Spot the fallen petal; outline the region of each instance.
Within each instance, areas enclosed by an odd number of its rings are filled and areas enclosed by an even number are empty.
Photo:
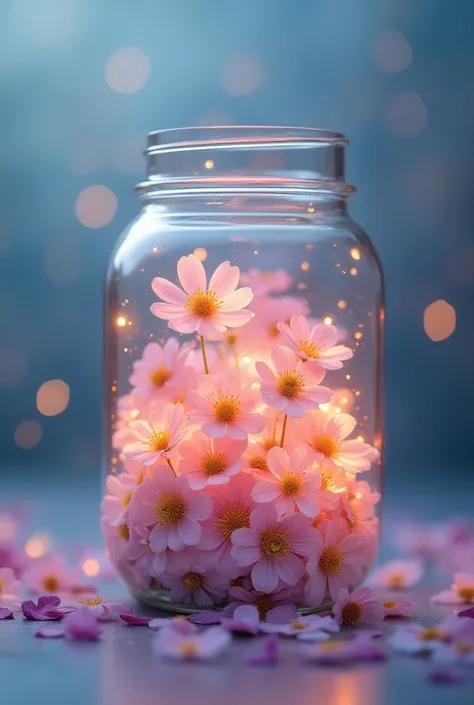
[[[474,606],[471,607],[461,611],[458,613],[458,617],[466,617],[474,619]]]
[[[135,614],[130,614],[124,613],[119,615],[121,621],[122,621],[128,625],[133,626],[148,626],[149,622],[154,618],[150,617],[141,617]]]
[[[268,636],[263,647],[262,651],[256,653],[249,657],[247,661],[248,664],[254,666],[274,666],[278,664],[279,658],[279,652],[278,635],[273,634]]]
[[[65,630],[61,627],[40,627],[35,633],[35,637],[42,638],[60,638],[65,636]]]
[[[0,620],[10,620],[14,618],[13,613],[10,609],[6,608],[0,608]]]
[[[213,610],[204,610],[194,613],[187,617],[188,621],[194,624],[205,626],[212,625],[216,625],[221,623],[221,615],[217,612]]]

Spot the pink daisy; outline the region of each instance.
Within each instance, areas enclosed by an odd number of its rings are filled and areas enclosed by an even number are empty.
[[[163,346],[154,342],[148,344],[144,347],[142,358],[133,362],[133,371],[129,381],[134,388],[132,392],[135,398],[147,397],[159,395],[162,399],[168,397],[168,393],[173,390],[175,394],[180,392],[182,388],[182,371],[186,363],[186,355],[189,349],[188,345],[180,346],[176,338],[169,338]]]
[[[206,494],[193,491],[189,486],[188,480],[185,475],[176,477],[169,472],[156,471],[152,476],[147,476],[140,488],[136,491],[130,510],[130,515],[133,522],[139,526],[148,527],[153,526],[149,539],[151,549],[157,553],[164,551],[168,547],[175,551],[181,551],[186,545],[197,545],[201,538],[202,530],[199,522],[209,518],[212,513],[212,504],[210,499]]]
[[[305,566],[302,556],[307,557],[313,553],[318,538],[317,531],[311,527],[311,521],[301,514],[293,514],[278,521],[278,515],[275,506],[264,505],[250,512],[250,527],[238,529],[232,533],[232,555],[239,566],[252,566],[251,577],[254,589],[265,592],[271,592],[277,588],[280,582],[292,586],[296,585],[304,573]]]
[[[423,574],[423,566],[420,560],[401,560],[393,560],[373,570],[370,580],[370,585],[378,587],[383,587],[393,590],[397,590],[411,588],[419,582]]]
[[[169,404],[162,407],[160,411],[151,411],[149,421],[137,420],[130,423],[130,428],[137,442],[126,445],[123,450],[125,456],[135,460],[146,466],[156,465],[162,456],[166,457],[183,436],[186,430],[187,421],[182,404]]]
[[[246,474],[240,474],[230,479],[229,483],[212,491],[211,496],[214,508],[211,518],[202,523],[202,537],[198,548],[212,553],[214,564],[221,574],[234,578],[242,574],[242,569],[231,555],[232,544],[231,539],[233,532],[237,529],[250,527],[250,515],[255,506],[251,494],[254,484],[252,477]]]
[[[296,314],[307,315],[310,310],[302,298],[287,296],[272,297],[266,296],[253,300],[251,307],[253,317],[245,329],[245,342],[249,349],[259,350],[259,352],[267,350],[275,344],[281,344],[281,337],[278,325],[281,322],[289,322],[291,316]]]
[[[380,501],[381,497],[380,493],[372,491],[370,486],[366,481],[356,481],[354,475],[347,483],[346,492],[341,495],[341,506],[343,510],[343,515],[347,520],[351,528],[356,528],[360,522],[373,518],[376,504]]]
[[[298,586],[294,587],[285,586],[274,591],[271,594],[251,589],[251,584],[248,588],[241,585],[234,585],[230,588],[229,595],[229,603],[223,610],[224,615],[233,615],[236,608],[240,605],[253,605],[257,608],[261,620],[266,620],[270,622],[284,622],[296,616],[296,605],[291,603],[299,602],[300,593]]]
[[[150,545],[150,539],[151,529],[133,523],[130,528],[128,544],[122,553],[122,557],[132,562],[139,571],[151,577],[158,578],[166,568],[168,555],[166,550],[159,552],[153,551]]]
[[[181,459],[179,466],[180,473],[187,475],[190,487],[195,490],[200,490],[209,485],[221,485],[229,482],[230,477],[237,474],[245,465],[245,460],[241,457],[247,447],[247,440],[234,440],[227,437],[212,439],[196,430],[189,441],[182,442],[179,448]]]
[[[202,375],[199,391],[191,391],[188,395],[188,401],[195,410],[189,413],[189,417],[191,421],[202,425],[202,432],[213,438],[220,438],[226,435],[237,440],[247,439],[248,434],[260,433],[263,429],[265,421],[261,414],[255,413],[256,408],[262,403],[259,394],[251,388],[251,382],[244,382],[239,374],[228,373],[219,377],[208,375]]]
[[[314,459],[326,465],[334,465],[354,473],[369,470],[373,461],[375,449],[368,444],[356,439],[347,440],[347,436],[351,434],[356,425],[356,419],[347,413],[338,414],[328,413],[321,410],[317,410],[303,419],[299,427],[302,442],[306,443],[314,452]]]
[[[434,602],[446,604],[474,604],[474,573],[456,573],[454,576],[454,581],[449,590],[445,590],[431,597],[431,601]]]
[[[286,270],[281,269],[273,271],[262,271],[256,268],[250,268],[247,273],[242,273],[241,278],[242,284],[250,287],[256,296],[263,296],[270,293],[281,293],[287,290],[292,283],[292,279]]]
[[[110,519],[115,525],[120,525],[128,521],[129,505],[134,491],[139,485],[140,476],[126,473],[121,473],[118,475],[109,475],[106,482],[107,494],[103,499],[101,505],[101,509]]]
[[[191,633],[184,634],[170,627],[161,629],[155,641],[155,649],[161,657],[183,661],[206,661],[214,659],[222,652],[230,646],[232,638],[229,632],[221,626],[214,626],[203,632]]]
[[[59,556],[52,555],[45,558],[37,559],[27,571],[23,574],[23,581],[26,587],[32,592],[36,594],[51,594],[56,595],[65,592],[73,592],[74,587],[77,583],[77,576],[71,569],[67,568],[63,559]]]
[[[201,608],[209,607],[222,601],[228,593],[230,581],[211,569],[215,557],[208,553],[189,548],[182,551],[174,553],[170,556],[166,570],[160,577],[160,584],[170,590],[170,599],[174,602],[185,604],[194,604]]]
[[[114,525],[108,516],[104,514],[101,517],[101,530],[105,540],[107,554],[114,565],[121,560],[125,553],[130,539],[130,532],[128,522],[121,525]]]
[[[256,363],[255,367],[258,374],[262,379],[260,389],[263,400],[267,404],[282,411],[290,417],[301,418],[306,410],[316,408],[318,404],[328,402],[332,394],[330,389],[318,384],[323,378],[326,371],[319,369],[310,374],[304,364],[295,352],[286,347],[275,345],[271,350],[271,357],[276,372],[272,371],[266,363],[260,361]]]
[[[21,583],[16,578],[14,571],[8,567],[0,567],[0,607],[6,608],[20,605],[20,597]]]
[[[237,289],[241,271],[227,261],[218,266],[207,285],[205,270],[201,261],[193,254],[179,258],[177,269],[179,279],[184,291],[168,280],[158,277],[153,280],[152,287],[155,294],[166,303],[153,303],[150,310],[155,316],[168,320],[169,327],[182,333],[191,333],[196,332],[204,338],[211,340],[219,340],[229,327],[233,328],[245,325],[251,319],[251,312],[245,309],[254,296],[250,288]]]
[[[321,484],[321,475],[311,471],[312,462],[305,446],[299,446],[289,455],[283,448],[275,447],[268,451],[267,460],[269,471],[264,480],[256,484],[252,492],[252,496],[255,502],[259,503],[274,502],[279,515],[292,513],[296,508],[304,515],[313,518],[319,513],[319,507],[315,499]]]
[[[306,604],[316,607],[321,604],[328,592],[333,600],[337,600],[340,591],[356,584],[362,578],[362,570],[367,561],[366,551],[364,545],[360,539],[349,532],[346,524],[340,517],[333,517],[321,523],[319,527],[319,536],[313,540],[313,552],[307,564],[307,571],[309,575],[305,589]]]
[[[416,604],[409,601],[404,601],[384,600],[383,605],[385,612],[385,618],[410,618],[410,613],[416,606]]]
[[[333,608],[334,619],[339,625],[350,626],[352,627],[361,625],[372,626],[377,624],[385,618],[385,610],[382,603],[368,587],[360,587],[350,594],[347,589],[342,589],[339,594]]]
[[[112,444],[114,448],[122,449],[125,444],[133,442],[135,439],[130,430],[129,423],[139,418],[141,411],[142,403],[140,403],[130,394],[119,397],[117,404],[117,420],[114,427],[114,432],[112,438]]]
[[[293,315],[289,324],[281,323],[277,326],[280,331],[282,343],[286,346],[295,351],[302,360],[312,366],[318,366],[328,370],[336,370],[343,367],[343,361],[350,359],[354,354],[348,347],[341,345],[336,345],[338,338],[338,331],[334,326],[323,323],[312,325],[304,315]]]
[[[473,622],[468,618],[463,618],[456,615],[451,615],[446,618],[437,626],[424,626],[416,623],[412,623],[398,627],[394,632],[389,641],[389,645],[396,651],[410,655],[425,654],[431,653],[438,648],[439,644],[448,643],[466,636],[473,634]]]

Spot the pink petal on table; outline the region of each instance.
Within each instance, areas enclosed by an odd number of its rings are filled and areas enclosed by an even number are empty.
[[[278,664],[279,658],[279,650],[278,637],[276,634],[272,634],[266,639],[262,650],[250,656],[247,661],[248,665],[259,666],[274,666]]]
[[[24,616],[27,620],[44,621],[52,621],[62,619],[64,614],[59,607],[60,599],[58,596],[40,596],[36,605],[34,601],[30,600],[23,601],[21,605],[21,609]]]
[[[61,627],[40,627],[35,633],[35,637],[40,638],[61,638],[65,636],[65,630]]]
[[[13,613],[10,609],[6,608],[0,608],[0,620],[10,620],[14,618]]]
[[[474,606],[463,610],[458,613],[458,617],[466,617],[474,619]]]
[[[220,624],[221,622],[221,614],[213,610],[201,610],[190,615],[187,619],[191,623],[204,626]]]
[[[148,626],[149,622],[154,618],[152,617],[141,617],[135,614],[123,613],[119,615],[121,621],[125,623],[130,626]]]
[[[91,641],[98,640],[102,633],[103,629],[92,612],[86,607],[81,607],[76,611],[69,614],[63,620],[65,636],[71,640]]]

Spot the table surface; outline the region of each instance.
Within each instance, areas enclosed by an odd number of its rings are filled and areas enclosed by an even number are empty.
[[[0,623],[0,705],[149,705],[267,705],[440,705],[467,705],[474,702],[474,672],[467,684],[452,686],[429,685],[425,679],[429,669],[425,659],[393,655],[387,663],[348,667],[318,667],[304,662],[300,657],[301,643],[290,639],[280,639],[281,663],[275,668],[253,668],[245,663],[248,654],[259,649],[262,637],[234,639],[231,649],[212,664],[182,664],[165,662],[157,658],[152,649],[153,631],[143,627],[128,627],[118,624],[105,625],[102,640],[96,643],[80,643],[33,638],[39,624],[16,620]],[[100,546],[98,526],[99,483],[81,482],[60,476],[32,487],[32,483],[24,484],[4,480],[0,485],[2,501],[12,497],[29,499],[35,497],[34,527],[49,530],[65,545],[72,542]],[[402,492],[394,488],[387,493],[381,560],[387,557],[386,543],[395,517],[400,518],[402,506],[404,516],[419,519],[439,519],[458,514],[469,516],[471,492],[446,496],[447,488],[432,488],[430,492],[411,492],[401,503]],[[416,617],[425,624],[435,624],[450,612],[450,608],[429,606],[429,595],[448,584],[446,575],[441,583],[432,578],[406,596],[420,605]],[[107,589],[117,600],[126,598],[124,588],[117,584]],[[383,628],[389,633],[395,626],[384,623]]]

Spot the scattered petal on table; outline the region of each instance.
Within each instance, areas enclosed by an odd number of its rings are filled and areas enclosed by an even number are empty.
[[[274,666],[278,664],[279,658],[279,650],[278,637],[276,634],[272,634],[266,638],[266,639],[262,650],[253,654],[248,658],[247,663],[253,666]]]
[[[9,608],[1,607],[0,608],[0,621],[3,620],[10,620],[14,618],[13,613]]]
[[[219,626],[213,626],[203,632],[197,632],[186,635],[181,634],[170,628],[166,628],[159,631],[155,641],[155,648],[158,654],[166,658],[189,661],[211,660],[227,649],[231,642],[231,636],[227,630]]]
[[[71,613],[64,618],[64,631],[67,638],[74,640],[93,641],[98,640],[102,633],[103,629],[94,615],[88,608],[84,607]]]
[[[187,620],[192,623],[203,626],[217,625],[221,623],[221,614],[213,610],[202,610],[192,614],[187,617]]]
[[[37,604],[31,600],[22,601],[21,608],[24,616],[27,620],[46,621],[52,621],[61,619],[65,616],[65,612],[59,607],[60,603],[60,598],[57,596],[51,596],[48,595],[39,597]]]
[[[224,628],[230,632],[241,634],[256,635],[260,630],[260,619],[258,609],[253,605],[250,604],[246,605],[239,605],[235,610],[232,618],[222,616],[221,623]]]
[[[459,617],[466,617],[474,619],[474,606],[460,611],[458,614]]]
[[[65,631],[63,627],[40,627],[35,633],[36,638],[61,638],[65,636]]]
[[[133,613],[132,614],[128,613],[123,613],[119,615],[121,621],[125,622],[128,626],[148,626],[149,623],[153,618],[149,616],[147,617],[142,617]]]

